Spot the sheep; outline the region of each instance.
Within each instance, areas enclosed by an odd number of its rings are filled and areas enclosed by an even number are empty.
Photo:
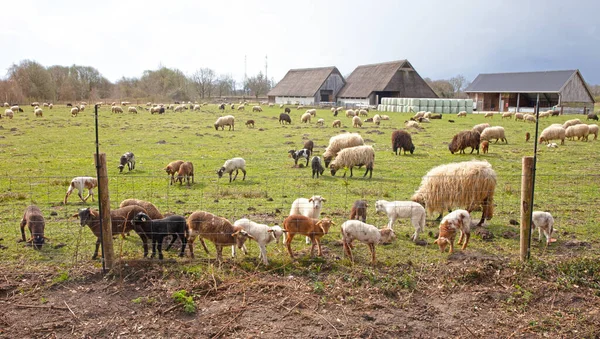
[[[128,113],[135,113],[137,114],[138,112],[136,107],[132,106],[128,108]]]
[[[532,219],[531,228],[533,229],[538,228],[538,241],[541,242],[542,240],[542,231],[546,239],[546,247],[550,244],[552,236],[554,232],[554,221],[553,217],[549,212],[539,211],[533,211],[532,215]]]
[[[414,153],[415,149],[412,139],[411,135],[407,132],[403,130],[396,130],[392,133],[391,137],[393,152],[398,156],[398,150],[404,151],[405,156],[408,150],[412,155]]]
[[[356,133],[346,133],[342,134],[339,134],[330,138],[328,146],[323,154],[325,165],[325,167],[329,167],[329,164],[332,160],[342,149],[350,147],[364,145],[364,141],[360,134]],[[342,126],[338,119],[334,123],[333,127],[336,127],[336,122],[339,122],[338,127]]]
[[[360,117],[356,116],[354,116],[352,120],[353,124],[353,127],[357,128],[362,127],[363,122],[362,121]]]
[[[53,109],[53,105],[51,102],[48,106],[49,109]]]
[[[480,133],[481,134],[485,128],[490,127],[490,124],[486,123],[482,123],[482,124],[475,125],[472,129],[474,131],[476,131]]]
[[[284,112],[284,113],[291,114],[291,109],[289,107],[285,107]]]
[[[449,253],[452,254],[454,249],[454,242],[456,231],[460,230],[461,234],[458,243],[460,246],[462,243],[462,250],[465,250],[468,244],[470,237],[470,230],[471,218],[469,212],[465,210],[458,209],[445,216],[442,220],[439,227],[439,237],[433,242],[439,245],[441,252],[444,252],[447,245],[449,245]]]
[[[259,257],[262,261],[264,265],[268,265],[266,246],[268,244],[275,240],[276,242],[283,236],[283,231],[280,226],[269,227],[268,225],[257,223],[245,218],[235,221],[233,225],[237,227],[240,227],[250,235],[257,243],[260,250]],[[242,249],[246,255],[248,253],[244,244]],[[235,248],[233,245],[232,250],[232,255],[235,255]]]
[[[279,107],[279,108],[283,108],[284,106],[284,104],[280,104]]]
[[[525,114],[523,118],[524,122],[530,122],[535,123],[536,121],[536,117],[533,115],[529,114]]]
[[[492,118],[493,118],[494,114],[493,112],[488,112],[484,114],[484,118],[489,118],[487,117]]]
[[[297,110],[300,110],[305,108],[305,106],[303,105],[298,105],[297,108]]]
[[[310,109],[305,112],[305,113],[309,113],[310,114],[314,117],[316,117],[316,111],[317,113],[316,109]]]
[[[376,125],[380,125],[380,121],[382,120],[380,115],[379,114],[375,114],[373,117],[373,123]]]
[[[269,107],[271,108],[274,107],[274,103],[269,103],[268,106]]]
[[[223,165],[217,172],[219,178],[221,178],[224,173],[228,173],[230,178],[229,182],[234,181],[237,177],[239,170],[241,170],[244,176],[242,180],[245,180],[246,174],[246,168],[245,170],[246,163],[244,159],[240,157],[236,157],[238,158],[233,158],[226,161]],[[235,175],[232,180],[232,173],[235,169]]]
[[[347,110],[345,114],[347,118],[348,117],[353,117],[357,115],[355,111],[351,109],[350,109],[348,110]]]
[[[130,198],[124,200],[120,203],[119,208],[122,208],[128,206],[140,206],[146,210],[148,216],[152,219],[163,219],[164,217],[162,213],[158,209],[155,205],[150,202],[142,200]]]
[[[5,109],[4,113],[7,118],[13,119],[14,115],[14,114],[13,110],[9,109]]]
[[[549,148],[556,148],[559,146],[555,143],[550,143],[546,146]]]
[[[34,110],[34,113],[36,117],[43,117],[43,112],[41,108],[38,108]]]
[[[483,154],[487,154],[488,152],[489,146],[489,142],[484,140],[485,141],[482,141],[480,146],[482,150]]]
[[[321,126],[325,126],[324,125],[325,120],[322,118],[320,118],[319,120],[318,118],[317,125]]]
[[[225,103],[221,103],[218,107],[219,110],[224,111],[225,109]]]
[[[583,123],[579,120],[581,119],[570,119],[572,120],[568,120],[562,124],[563,128],[567,129],[568,127],[580,124],[582,124]]]
[[[309,113],[304,113],[301,117],[301,123],[310,123],[311,118],[311,114]]]
[[[74,189],[78,189],[78,195],[84,204],[90,196],[92,201],[94,201],[93,194],[93,190],[98,184],[97,179],[92,177],[76,177],[71,180],[70,184],[63,201],[66,206],[67,200],[69,196],[70,196]],[[88,196],[83,199],[82,193],[84,189],[88,189]]]
[[[471,155],[476,149],[479,155],[479,146],[481,139],[480,133],[476,131],[472,130],[466,130],[460,132],[453,137],[452,141],[448,144],[448,148],[451,153],[459,152],[459,154],[465,154],[465,150],[467,147],[471,147]]]
[[[334,122],[333,120],[332,127],[333,128],[341,128],[341,120],[335,120]]]
[[[73,107],[70,111],[72,117],[76,117],[78,115],[79,111],[80,110],[76,107]]]
[[[286,113],[280,113],[279,118],[279,123],[281,124],[285,124],[285,122],[288,122],[286,123],[291,124],[291,117]]]
[[[518,120],[524,120],[524,114],[522,113],[515,113],[514,116],[515,121]]]
[[[183,162],[179,167],[178,171],[178,175],[176,181],[180,181],[180,187],[182,184],[183,180],[187,180],[187,186],[190,186],[190,180],[191,178],[191,183],[194,183],[194,174],[193,163],[191,162]]]
[[[387,226],[391,230],[396,220],[402,218],[410,218],[415,231],[411,238],[412,241],[417,241],[419,232],[424,232],[425,222],[425,217],[426,215],[424,207],[419,203],[411,201],[394,201],[378,200],[375,205],[376,213],[385,212],[389,219]]]
[[[437,212],[441,213],[454,208],[464,208],[471,211],[477,208],[482,208],[482,217],[478,226],[483,224],[484,220],[492,218],[494,205],[493,198],[496,185],[496,174],[491,165],[486,161],[473,161],[445,164],[433,168],[423,177],[419,188],[411,198],[411,200],[419,203],[425,207],[429,213]]]
[[[164,113],[164,108],[162,107],[158,107],[158,106],[156,107],[151,107],[150,109],[150,113],[152,114],[156,113],[161,114]],[[161,112],[162,109],[162,113]]]
[[[358,112],[358,115],[361,116],[368,116],[368,111],[364,109],[360,109]]]
[[[351,220],[359,220],[363,222],[366,222],[367,216],[367,212],[368,204],[366,200],[356,200],[353,204],[351,208],[351,210],[349,218]]]
[[[466,111],[459,111],[461,112],[457,113],[457,117],[466,117],[467,113]]]
[[[154,258],[156,254],[156,250],[158,247],[159,260],[163,260],[162,245],[165,236],[171,235],[172,239],[166,249],[168,251],[176,240],[179,238],[182,244],[179,257],[183,257],[187,241],[187,226],[185,217],[177,215],[172,215],[164,218],[156,219],[152,219],[147,213],[139,212],[133,217],[132,221],[135,231],[139,234],[143,233],[146,239],[142,239],[144,240],[152,239],[152,253],[150,257]],[[144,249],[144,257],[147,257],[147,244],[145,240],[143,245]]]
[[[232,115],[227,115],[225,116],[219,117],[214,124],[215,130],[219,130],[218,129],[220,126],[223,131],[225,126],[229,126],[229,130],[231,131],[232,129],[235,130],[234,125],[235,121],[235,117]]]
[[[317,219],[319,218],[321,213],[323,202],[326,202],[326,199],[321,196],[315,195],[308,199],[304,198],[297,198],[292,204],[289,215],[302,215],[310,218]]]
[[[363,122],[373,122],[373,118],[372,117],[370,118],[364,119]]]
[[[548,110],[550,111],[539,112],[538,116],[541,118],[543,117],[548,118],[551,116],[552,112],[552,111]]]
[[[315,173],[318,179],[319,177],[319,175],[323,175],[324,169],[324,168],[321,163],[320,158],[321,157],[315,156],[314,156],[311,161],[312,175],[313,180],[315,176]]]
[[[309,158],[311,154],[311,151],[306,149],[302,149],[297,151],[295,150],[288,150],[289,156],[287,156],[293,158],[295,162],[295,166],[297,166],[298,160],[301,158],[306,158],[306,165],[304,166],[308,166]]]
[[[544,142],[548,143],[552,140],[561,140],[561,145],[564,145],[565,136],[566,130],[559,125],[558,126],[552,125],[551,125],[542,131],[538,141],[540,144]]]
[[[253,112],[261,112],[263,111],[261,106],[253,106],[252,111]]]
[[[196,104],[196,105],[193,106],[192,110],[195,111],[199,111],[201,110],[201,106]],[[223,108],[224,110],[224,105]]]
[[[416,113],[413,117],[415,120],[419,118],[424,117],[427,112],[424,111],[420,111]],[[431,114],[431,112],[429,112],[427,113]]]
[[[247,120],[245,124],[246,127],[250,127],[254,128],[255,124],[255,121],[251,119],[249,120]]]
[[[597,121],[599,120],[598,115],[594,113],[591,113],[587,115],[586,120],[593,120]]]
[[[230,109],[233,110],[235,109],[235,104],[231,104]]]
[[[175,182],[175,178],[174,177],[175,173],[178,173],[180,166],[185,162],[182,160],[177,160],[169,163],[164,169],[168,175],[171,175],[170,185],[171,185]]]
[[[512,112],[506,112],[502,114],[502,119],[508,118],[509,119],[513,118],[512,117],[513,112],[512,114]]]
[[[526,140],[524,141],[528,142],[530,138],[530,133],[528,132],[526,132]]]
[[[596,124],[590,124],[589,126],[588,124],[589,131],[589,135],[594,135],[594,139],[592,140],[597,140],[599,129],[598,125]]]
[[[120,174],[122,172],[125,165],[127,165],[129,171],[135,169],[136,160],[135,159],[135,155],[131,152],[125,152],[120,158],[120,165],[118,166]]]
[[[15,113],[20,112],[22,112],[22,110],[18,105],[14,105],[9,108]]]
[[[397,237],[392,229],[379,229],[373,225],[367,224],[358,220],[348,220],[341,225],[342,241],[345,253],[353,263],[352,249],[353,249],[352,243],[354,239],[358,240],[368,245],[371,255],[371,262],[374,266],[376,262],[375,245],[382,243],[389,243]]]
[[[405,127],[408,128],[413,128],[420,129],[420,125],[416,121],[412,121],[408,120],[410,121],[405,121]]]
[[[588,141],[589,130],[589,126],[585,124],[577,124],[579,125],[568,126],[570,127],[566,128],[565,135],[566,138],[572,138],[573,140],[576,136],[578,140],[580,139],[583,141]]]
[[[387,115],[381,115],[381,120],[384,120],[389,121],[390,119],[391,118]]]
[[[363,177],[370,173],[369,179],[372,178],[372,174],[374,165],[375,153],[372,146],[364,145],[362,146],[358,146],[342,149],[337,155],[335,159],[331,162],[329,166],[332,176],[334,176],[337,171],[342,168],[350,167],[350,177],[353,177],[353,166],[366,166],[366,170]],[[346,173],[345,171],[343,177],[345,177]]]
[[[430,120],[428,118],[422,117],[424,118],[419,118],[418,121],[420,123],[430,123]],[[383,121],[383,117],[382,115],[382,119]],[[387,117],[386,115],[385,117]]]
[[[10,104],[6,102],[4,102],[3,107],[8,107],[6,108],[10,107]]]
[[[184,107],[187,108],[187,107],[182,105],[179,105],[174,108],[173,109],[174,112],[183,112],[184,108]]]
[[[342,106],[338,107],[337,106],[336,111],[340,112],[338,111],[343,111],[345,108]]]
[[[243,110],[245,110],[245,106],[246,105],[243,104],[239,105],[237,109],[238,111]]]
[[[489,141],[492,139],[496,139],[496,144],[498,140],[502,140],[503,142],[508,143],[506,138],[505,135],[505,131],[503,127],[499,126],[495,126],[491,127],[488,127],[484,129],[480,136],[480,140],[485,140]]]
[[[324,218],[320,220],[314,218],[310,218],[302,215],[289,215],[283,222],[283,227],[287,233],[287,237],[285,241],[286,246],[291,258],[293,259],[294,255],[291,248],[291,242],[296,234],[301,234],[307,236],[312,243],[310,256],[313,257],[315,244],[318,246],[318,256],[322,256],[322,252],[320,240],[325,234],[327,234],[331,226],[336,224],[328,218]]]
[[[30,243],[34,249],[39,250],[41,249],[46,239],[47,239],[44,235],[45,224],[45,220],[41,211],[40,208],[34,205],[31,205],[26,208],[22,219],[20,223],[20,229],[22,238],[21,241],[23,242]],[[30,232],[30,239],[26,241],[25,232],[25,227],[26,225]]]

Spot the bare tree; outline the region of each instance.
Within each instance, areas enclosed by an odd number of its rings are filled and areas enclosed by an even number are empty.
[[[268,79],[265,78],[261,71],[255,77],[251,77],[247,79],[245,86],[256,98],[267,93],[270,89],[270,85]]]
[[[464,76],[459,74],[458,76],[453,77],[448,80],[449,82],[452,86],[455,93],[459,93],[463,91],[468,85],[469,84],[465,77]]]
[[[215,78],[215,73],[212,69],[208,68],[201,68],[196,71],[191,77],[191,82],[195,85],[197,93],[199,94],[201,98],[210,97],[214,86]]]

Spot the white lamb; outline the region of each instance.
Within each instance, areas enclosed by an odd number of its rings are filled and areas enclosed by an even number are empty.
[[[552,235],[555,231],[553,227],[554,223],[554,220],[552,216],[549,212],[537,211],[532,212],[532,222],[531,226],[533,230],[536,227],[538,227],[538,241],[542,242],[542,231],[546,238],[546,246],[550,243]]]
[[[13,119],[14,115],[14,114],[13,110],[9,109],[5,109],[5,112],[4,113],[7,118]]]
[[[193,106],[193,110],[195,111],[199,111],[201,108],[201,106],[197,104]]]
[[[135,113],[137,114],[138,112],[136,107],[132,106],[131,106],[128,108],[128,112],[131,113]]]
[[[373,123],[377,125],[380,125],[380,123],[382,119],[380,115],[379,114],[375,114],[373,117]]]
[[[320,118],[319,120],[318,118],[317,125],[323,126],[325,121],[324,119]]]
[[[356,239],[368,245],[372,256],[372,264],[376,263],[375,245],[382,243],[390,243],[396,236],[392,229],[379,229],[372,225],[364,223],[358,220],[348,220],[341,225],[342,241],[345,253],[349,256],[352,262],[353,258],[351,250],[353,249],[352,242]]]
[[[426,213],[424,208],[421,204],[411,201],[395,201],[377,200],[375,206],[377,213],[381,212],[385,212],[389,219],[388,228],[392,229],[396,220],[402,218],[410,218],[415,231],[410,240],[417,241],[419,232],[424,232]]]
[[[302,215],[314,219],[319,219],[324,201],[325,203],[327,199],[317,195],[315,195],[308,199],[304,198],[299,198],[295,200],[292,204],[289,215]],[[310,238],[306,236],[306,244],[310,244]],[[285,234],[284,236],[284,243],[285,241]]]
[[[225,115],[227,116],[219,117],[214,124],[215,130],[219,130],[218,129],[220,126],[223,131],[225,126],[229,126],[229,130],[235,130],[234,125],[235,121],[235,117],[232,115]]]
[[[353,127],[357,128],[362,127],[363,122],[359,116],[354,116],[352,120],[353,124]]]
[[[564,145],[564,142],[566,131],[559,123],[556,127],[556,125],[552,125],[544,129],[541,134],[539,138],[538,142],[541,143],[545,142],[548,143],[553,140],[561,140],[561,145]]]
[[[420,128],[420,124],[415,121],[409,120],[410,121],[405,121],[405,126],[406,128],[410,128],[412,127],[418,129]]]
[[[312,115],[314,117],[316,117],[316,109],[310,109],[305,112],[308,113]]]
[[[277,243],[284,233],[281,227],[277,225],[270,227],[267,225],[257,223],[245,218],[236,221],[233,225],[242,227],[257,243],[260,249],[259,257],[266,266],[268,262],[266,249],[266,245],[275,240]],[[247,253],[247,248],[243,244],[242,249],[246,255]],[[232,256],[235,256],[235,246],[232,246]]]
[[[301,123],[310,123],[311,118],[311,114],[309,113],[304,113],[301,117]]]
[[[228,173],[230,178],[229,183],[236,179],[240,169],[244,175],[242,180],[245,180],[246,174],[246,168],[245,170],[246,163],[244,159],[240,157],[236,157],[238,158],[233,158],[226,161],[223,165],[217,172],[219,178],[221,178],[224,173]],[[235,171],[235,175],[232,180],[232,172]]]
[[[43,112],[41,108],[38,108],[34,110],[34,113],[36,117],[41,117],[43,116]]]

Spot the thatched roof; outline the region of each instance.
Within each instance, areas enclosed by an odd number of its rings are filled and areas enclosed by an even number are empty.
[[[399,97],[438,97],[431,88],[418,74],[407,60],[399,60],[397,61],[367,65],[358,66],[346,80],[347,84],[339,93],[337,97],[354,98],[366,98],[373,92],[380,92],[384,91],[393,92],[399,92]]]
[[[332,66],[331,67],[296,69],[291,69],[284,77],[267,95],[270,96],[298,96],[307,97],[314,96],[332,73],[341,74],[337,68]]]

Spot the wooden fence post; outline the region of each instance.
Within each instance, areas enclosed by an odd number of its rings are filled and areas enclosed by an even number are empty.
[[[96,164],[98,171],[98,191],[101,215],[100,215],[102,226],[102,254],[106,270],[111,270],[114,262],[114,256],[111,219],[110,214],[110,205],[108,185],[108,180],[106,160],[106,153],[95,154],[94,160],[98,159],[99,164]]]
[[[521,261],[526,261],[529,257],[529,250],[531,234],[531,217],[532,207],[533,171],[534,157],[530,156],[522,157],[522,170],[521,193],[521,204],[520,213],[521,219],[520,226],[520,257]]]

